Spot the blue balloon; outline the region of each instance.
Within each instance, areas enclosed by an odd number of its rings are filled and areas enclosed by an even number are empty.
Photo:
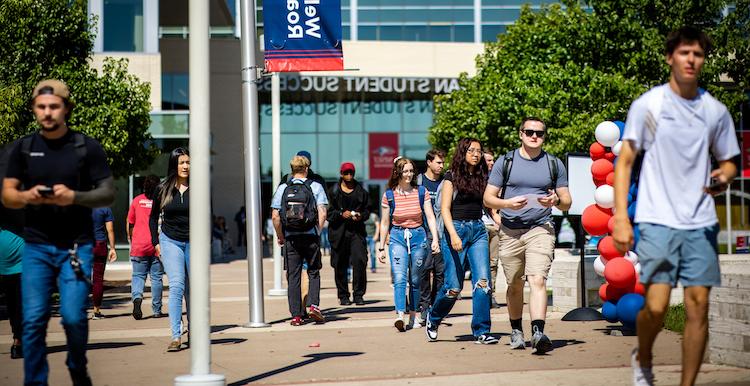
[[[617,310],[617,305],[609,301],[606,301],[602,306],[602,315],[607,321],[611,323],[615,323],[618,321]]]
[[[636,202],[634,201],[628,205],[628,216],[632,222],[633,218],[634,219],[636,211]]]
[[[618,300],[616,308],[617,308],[617,316],[620,321],[627,325],[634,325],[639,311],[641,310],[644,305],[645,301],[643,296],[635,293],[631,293],[623,296]]]
[[[629,190],[629,194],[633,196],[635,200],[636,196],[637,198],[638,189],[637,185],[634,183],[632,183]]]
[[[620,137],[621,139],[624,133],[625,125],[625,123],[624,122],[618,120],[613,122],[616,124],[620,131]]]

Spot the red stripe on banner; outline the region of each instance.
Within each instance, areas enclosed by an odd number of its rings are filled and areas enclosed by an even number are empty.
[[[287,72],[310,71],[339,71],[344,69],[343,62],[343,58],[312,58],[308,59],[265,59],[265,67],[267,72]]]

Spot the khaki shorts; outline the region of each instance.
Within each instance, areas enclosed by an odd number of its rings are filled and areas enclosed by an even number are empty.
[[[502,226],[500,230],[499,251],[500,260],[506,277],[506,281],[509,285],[518,280],[526,280],[527,275],[540,275],[547,278],[553,259],[553,254],[555,241],[554,228],[550,222],[533,228],[513,229]]]

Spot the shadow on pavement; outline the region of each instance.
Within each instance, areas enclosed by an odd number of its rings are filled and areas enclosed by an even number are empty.
[[[394,306],[368,306],[353,306],[343,307],[329,308],[321,311],[326,317],[347,314],[372,313],[388,312],[394,310]]]
[[[623,336],[636,336],[636,331],[621,325],[609,325],[604,328],[594,329],[594,331],[601,331],[605,335],[615,335],[614,332],[619,332]]]
[[[244,338],[223,338],[219,339],[213,339],[211,340],[211,344],[220,344],[222,345],[237,344],[243,343],[248,340]]]
[[[211,333],[215,333],[223,331],[231,328],[238,327],[238,325],[235,325],[228,324],[224,325],[217,325],[211,326]]]
[[[277,369],[260,374],[241,380],[229,384],[229,386],[235,386],[244,385],[269,377],[311,364],[319,361],[331,358],[356,356],[364,354],[361,352],[331,352],[329,353],[320,353],[305,355],[304,357],[309,359]]]
[[[100,343],[91,343],[87,344],[87,351],[101,349],[113,349],[130,347],[135,346],[143,345],[143,342],[104,342]],[[67,351],[67,345],[59,345],[57,346],[51,346],[47,348],[47,353],[49,354]]]
[[[466,335],[456,335],[455,337],[456,341],[460,342],[471,341],[475,341],[476,339],[473,335],[469,334],[464,334]],[[511,334],[505,333],[491,333],[487,335],[489,335],[494,337],[498,339],[499,340],[504,336],[508,336]]]

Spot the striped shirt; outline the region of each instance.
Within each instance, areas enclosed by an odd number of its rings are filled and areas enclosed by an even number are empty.
[[[400,226],[406,228],[416,228],[422,226],[423,221],[422,212],[419,203],[419,196],[417,188],[413,188],[410,192],[403,192],[399,189],[394,190],[395,209],[390,222],[395,226]],[[381,202],[381,205],[384,210],[389,210],[389,204],[386,196],[384,192]],[[425,191],[424,206],[429,206],[431,201],[429,191]]]

